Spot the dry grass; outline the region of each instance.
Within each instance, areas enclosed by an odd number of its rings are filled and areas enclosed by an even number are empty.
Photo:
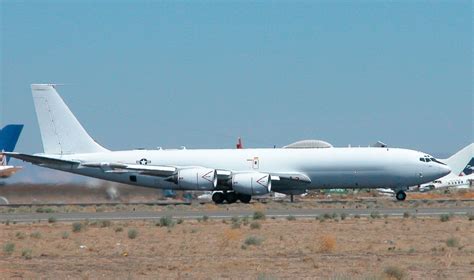
[[[320,252],[327,253],[333,252],[335,250],[336,246],[336,239],[334,236],[330,235],[325,235],[321,237],[319,248]]]

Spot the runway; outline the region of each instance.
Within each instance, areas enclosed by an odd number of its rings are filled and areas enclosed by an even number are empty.
[[[192,219],[197,219],[206,216],[211,219],[227,219],[235,216],[240,217],[250,216],[256,211],[252,209],[246,210],[232,210],[221,209],[217,210],[193,211],[187,211],[171,210],[155,212],[147,211],[130,211],[126,212],[122,211],[112,212],[95,212],[89,213],[83,212],[61,213],[4,213],[0,214],[0,222],[28,222],[47,221],[50,217],[54,217],[58,221],[68,222],[90,220],[156,220],[166,216],[172,216],[173,218]],[[261,210],[270,218],[284,218],[289,216],[293,216],[297,218],[314,218],[328,213],[329,214],[337,213],[339,215],[343,213],[349,216],[353,216],[358,215],[362,217],[372,215],[376,213],[381,216],[402,216],[406,213],[410,213],[410,216],[437,216],[445,214],[460,215],[465,215],[470,213],[474,213],[474,207],[454,207],[450,208],[417,208],[419,209],[395,208],[363,209],[350,208],[340,209],[305,209],[271,210],[273,209]]]

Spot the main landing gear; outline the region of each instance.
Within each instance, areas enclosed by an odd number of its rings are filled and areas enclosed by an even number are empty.
[[[404,201],[406,198],[406,193],[404,191],[400,190],[401,191],[396,192],[396,195],[395,196],[398,201]]]
[[[213,193],[212,198],[213,202],[217,204],[221,204],[225,202],[226,200],[228,204],[236,203],[238,199],[239,200],[243,203],[249,203],[251,199],[251,195],[241,194],[236,193],[232,191],[233,192],[219,192],[219,191]]]

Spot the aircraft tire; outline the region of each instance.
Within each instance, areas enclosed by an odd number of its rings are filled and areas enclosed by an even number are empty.
[[[221,192],[216,192],[212,195],[212,199],[215,204],[221,204],[223,203],[225,199],[225,195]]]
[[[234,192],[227,192],[225,195],[225,199],[227,202],[227,203],[231,204],[237,202],[238,198],[237,194]]]
[[[406,198],[406,193],[403,191],[398,191],[396,194],[396,199],[399,201],[404,201]]]
[[[242,194],[238,194],[238,196],[239,200],[243,203],[249,203],[251,199],[251,195]]]

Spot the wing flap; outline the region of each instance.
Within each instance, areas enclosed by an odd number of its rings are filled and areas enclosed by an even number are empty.
[[[132,164],[116,163],[101,163],[87,162],[80,165],[84,167],[101,168],[105,172],[113,173],[117,173],[136,172],[145,175],[155,176],[162,177],[167,177],[172,175],[177,172],[177,168],[170,166],[163,166],[141,165]]]

